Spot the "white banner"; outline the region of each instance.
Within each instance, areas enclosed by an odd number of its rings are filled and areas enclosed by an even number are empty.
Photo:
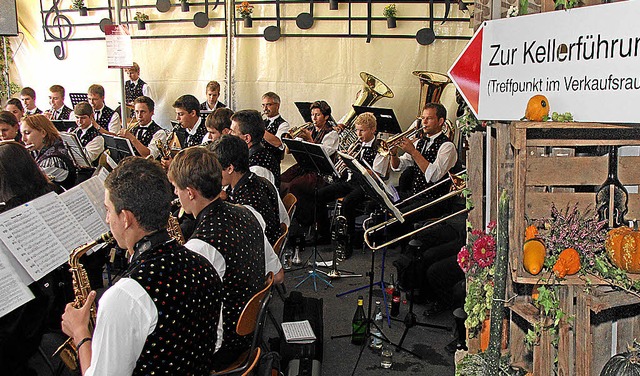
[[[639,122],[640,116],[637,110],[640,105],[640,17],[640,1],[626,1],[615,3],[504,19],[487,22],[484,26],[478,108],[478,118],[485,120],[518,120],[524,116],[526,105],[531,96],[542,93],[548,98],[551,112],[572,112],[575,121],[588,122]]]

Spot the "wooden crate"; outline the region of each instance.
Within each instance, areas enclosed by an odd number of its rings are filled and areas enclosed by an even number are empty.
[[[608,156],[592,157],[583,156],[541,157],[531,152],[532,148],[591,146],[604,146],[611,145],[620,146],[631,145],[636,146],[640,145],[640,126],[613,125],[590,123],[514,122],[509,127],[510,146],[513,151],[513,177],[512,184],[508,181],[498,183],[498,187],[507,189],[513,198],[513,203],[510,227],[510,268],[513,281],[520,283],[537,283],[540,276],[532,276],[522,268],[522,250],[526,219],[549,217],[552,202],[560,209],[577,204],[582,211],[595,206],[595,192],[568,192],[561,190],[540,191],[539,187],[562,187],[599,186],[606,180],[608,167]],[[619,157],[618,172],[619,179],[625,185],[634,186],[640,185],[640,170],[634,167],[640,164],[640,157]],[[632,193],[629,196],[629,211],[626,218],[640,218],[640,194]],[[584,284],[584,281],[575,276],[570,276],[563,284]],[[503,139],[498,135],[497,140]]]

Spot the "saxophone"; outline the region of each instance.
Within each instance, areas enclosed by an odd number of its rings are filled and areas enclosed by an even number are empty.
[[[76,248],[71,252],[69,259],[70,271],[72,275],[73,288],[75,297],[73,304],[74,308],[81,308],[85,303],[91,289],[86,271],[83,266],[79,261],[80,257],[96,245],[102,243],[110,243],[113,239],[111,232],[102,233],[99,238]],[[76,371],[79,367],[79,363],[76,349],[72,338],[68,338],[55,352],[53,356],[59,355],[64,364],[72,371]],[[89,330],[93,332],[96,320],[96,308],[94,302],[90,310]]]
[[[178,244],[182,245],[186,242],[177,217],[172,214],[170,214],[168,221],[167,227],[167,231],[172,238],[176,240]]]

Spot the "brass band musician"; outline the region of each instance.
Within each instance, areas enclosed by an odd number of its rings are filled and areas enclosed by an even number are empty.
[[[290,128],[289,122],[285,121],[279,112],[281,99],[275,92],[267,92],[262,97],[262,113],[265,118],[264,122],[265,132],[262,144],[274,155],[274,156],[279,162],[284,156],[284,146],[281,140],[284,134],[286,134]]]
[[[107,130],[112,133],[116,133],[120,130],[122,125],[121,123],[120,114],[107,106],[104,101],[105,94],[105,90],[103,86],[97,84],[93,84],[88,89],[87,97],[89,102],[94,109],[95,119],[100,126],[101,129]]]
[[[158,158],[160,154],[158,147],[158,141],[164,144],[167,139],[167,134],[153,119],[155,104],[153,100],[146,96],[138,96],[133,103],[134,107],[135,121],[132,126],[124,127],[118,132],[118,136],[129,139],[137,154],[145,158],[150,156],[154,159]]]

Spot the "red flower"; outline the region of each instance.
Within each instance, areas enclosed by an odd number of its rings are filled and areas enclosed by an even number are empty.
[[[474,243],[472,247],[473,257],[480,267],[484,268],[492,265],[495,257],[496,252],[496,245],[495,240],[492,236],[484,235],[477,239]]]
[[[469,252],[466,246],[463,246],[459,252],[457,257],[457,261],[460,267],[463,270],[464,274],[468,272],[471,266],[471,261]]]
[[[497,226],[497,225],[496,221],[490,221],[487,225],[487,230],[488,228],[489,232],[493,231]]]

